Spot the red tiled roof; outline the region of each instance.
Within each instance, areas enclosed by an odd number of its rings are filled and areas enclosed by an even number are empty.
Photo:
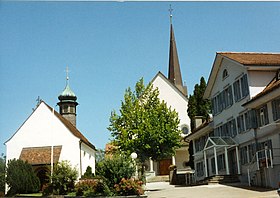
[[[70,122],[66,119],[60,114],[54,110],[54,113],[57,118],[67,127],[72,134],[78,138],[87,145],[95,150],[96,150],[95,146],[92,144],[90,142],[87,138],[85,138],[81,132]],[[45,103],[50,110],[53,111],[53,108],[52,108]]]
[[[220,52],[216,53],[219,54],[233,60],[238,62],[244,65],[260,65],[264,66],[268,65],[271,66],[276,65],[280,65],[280,53],[265,53],[247,52]]]
[[[33,165],[46,164],[51,164],[51,146],[47,146],[45,147],[33,147],[23,148],[20,155],[19,159],[26,161],[31,164]],[[54,146],[53,149],[53,163],[57,163],[59,160],[60,155],[62,147],[63,146]]]

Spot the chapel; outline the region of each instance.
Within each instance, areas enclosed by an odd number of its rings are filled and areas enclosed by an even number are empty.
[[[57,104],[59,107],[59,112],[42,100],[39,100],[36,107],[28,118],[23,123],[10,139],[5,142],[7,162],[12,159],[20,159],[26,161],[31,164],[35,172],[39,178],[42,186],[46,183],[48,179],[47,174],[52,173],[54,164],[63,161],[68,161],[72,167],[76,167],[78,172],[79,178],[83,175],[89,165],[95,173],[95,154],[96,148],[78,129],[76,125],[77,109],[77,97],[70,87],[68,74],[67,73],[66,84],[64,89],[58,97],[59,101]]]

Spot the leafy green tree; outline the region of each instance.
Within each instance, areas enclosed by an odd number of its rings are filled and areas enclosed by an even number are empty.
[[[203,99],[203,96],[207,85],[206,84],[204,77],[201,77],[200,82],[200,84],[196,84],[194,87],[194,91],[192,96],[191,94],[189,97],[188,106],[188,114],[191,120],[191,130],[194,130],[195,126],[195,116],[202,116],[202,121],[206,121],[209,120],[210,116],[209,115],[211,112],[211,104],[209,100],[205,99]],[[193,141],[189,142],[189,149],[190,159],[187,165],[192,166],[190,167],[194,168],[194,164],[193,149]]]
[[[20,193],[31,193],[38,192],[40,187],[40,183],[39,179],[35,174],[31,165],[21,160],[12,159],[14,160],[9,160],[7,166],[7,174],[6,181],[10,189],[9,190],[7,194],[8,196],[12,196],[17,194]]]
[[[3,196],[5,191],[5,172],[6,166],[5,168],[6,164],[5,165],[6,161],[4,154],[2,153],[1,157],[0,158],[0,196]]]
[[[121,104],[120,111],[120,116],[114,111],[111,113],[109,129],[114,139],[114,143],[121,151],[126,152],[129,156],[132,152],[136,152],[138,156],[138,160],[142,163],[150,157],[154,160],[159,160],[170,156],[174,154],[176,149],[180,147],[180,131],[178,127],[179,123],[178,114],[170,107],[168,108],[165,102],[159,99],[159,92],[157,88],[153,88],[152,84],[145,86],[142,78],[135,84],[135,91],[132,91],[131,88],[126,89],[124,96],[124,99]],[[142,171],[143,173],[143,166]]]
[[[76,182],[78,175],[78,170],[77,172],[76,168],[72,168],[69,162],[70,161],[64,161],[56,163],[53,169],[53,173],[50,180],[51,182],[48,186],[47,192],[51,193],[59,195],[64,195],[68,193],[69,192],[73,192],[74,190],[75,180]]]
[[[114,189],[114,184],[119,184],[122,178],[128,179],[132,177],[135,172],[135,168],[132,164],[132,160],[131,158],[124,155],[119,154],[115,154],[114,156],[108,157],[105,158],[96,164],[96,175],[99,176],[104,177],[106,180],[107,185],[112,189]]]
[[[191,120],[191,129],[192,131],[195,127],[195,116],[202,116],[202,120],[205,121],[210,119],[209,115],[211,112],[211,104],[209,100],[207,99],[203,99],[203,96],[207,85],[206,84],[204,77],[201,77],[200,82],[200,84],[196,84],[194,87],[194,91],[192,96],[191,94],[189,97],[188,108],[188,114]]]

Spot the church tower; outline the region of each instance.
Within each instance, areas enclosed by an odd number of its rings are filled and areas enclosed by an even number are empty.
[[[66,82],[66,86],[62,93],[58,96],[59,102],[57,103],[59,107],[59,111],[61,115],[69,121],[76,127],[76,108],[78,104],[77,101],[76,103],[77,98],[73,91],[71,89],[69,85],[68,69],[67,67],[66,73],[67,71]]]
[[[187,87],[185,86],[183,86],[181,73],[180,68],[179,60],[177,51],[175,39],[174,32],[172,24],[172,10],[171,8],[169,9],[170,13],[170,40],[169,59],[169,66],[168,77],[169,81],[177,87],[183,94],[183,95],[187,96]]]

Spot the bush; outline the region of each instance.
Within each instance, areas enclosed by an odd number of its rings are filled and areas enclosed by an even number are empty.
[[[84,172],[84,176],[83,174],[81,178],[84,179],[90,179],[94,178],[94,173],[92,173],[92,168],[89,166],[88,166],[85,173]]]
[[[14,160],[9,160],[7,167],[7,174],[6,181],[8,185],[10,188],[7,194],[8,196],[12,196],[17,194],[20,193],[31,193],[38,192],[40,187],[40,183],[39,179],[35,174],[31,165],[21,160],[12,159]]]
[[[51,181],[53,182],[49,183],[45,188],[44,186],[43,194],[46,195],[52,194],[59,195],[64,195],[68,193],[68,192],[72,192],[74,191],[75,181],[77,180],[78,174],[77,170],[76,169],[71,167],[70,163],[67,161],[61,161],[63,162],[58,162],[54,167],[52,176],[50,180]]]
[[[145,192],[144,191],[142,187],[143,183],[142,181],[133,179],[134,178],[129,179],[125,179],[123,178],[119,184],[115,184],[115,189],[117,194],[120,195],[126,196],[131,195],[141,195]]]
[[[105,180],[99,177],[100,178],[90,179],[83,179],[78,182],[75,186],[76,196],[94,197],[99,196],[111,196],[112,194],[109,188],[106,184]]]
[[[110,189],[114,189],[114,185],[120,183],[121,179],[124,178],[131,178],[135,172],[135,167],[131,165],[133,164],[132,161],[129,157],[127,157],[119,155],[115,155],[110,158],[106,158],[96,164],[96,175],[105,177],[108,185]]]

